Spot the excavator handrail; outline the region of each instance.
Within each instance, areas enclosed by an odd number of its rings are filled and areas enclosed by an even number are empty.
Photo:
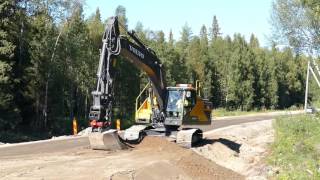
[[[136,112],[135,117],[137,117],[138,105],[139,107],[138,102],[141,96],[145,91],[149,86],[150,88],[150,83],[149,81],[146,85],[141,91],[137,97],[135,103],[135,114]]]

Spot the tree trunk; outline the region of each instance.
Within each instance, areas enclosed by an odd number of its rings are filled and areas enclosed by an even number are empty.
[[[45,102],[43,111],[44,119],[44,126],[45,130],[47,126],[47,121],[48,121],[47,117],[48,107],[48,92],[49,84],[50,72],[50,68],[48,68],[46,83],[45,88]],[[49,67],[51,63],[52,63],[54,58],[57,45],[63,29],[62,29],[57,37],[54,47],[52,55],[49,63],[50,63],[48,67]]]

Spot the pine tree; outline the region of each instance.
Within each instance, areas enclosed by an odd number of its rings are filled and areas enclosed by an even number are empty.
[[[201,50],[201,54],[207,56],[208,54],[208,40],[207,29],[205,25],[204,24],[201,28],[200,33],[200,46],[202,47],[200,47],[202,51]]]
[[[203,25],[200,30],[200,63],[204,66],[203,70],[204,72],[204,76],[202,80],[203,86],[203,93],[205,97],[210,99],[212,96],[212,80],[215,80],[213,79],[212,78],[212,67],[210,66],[208,50],[208,40],[207,29],[205,25]]]
[[[101,46],[101,37],[104,31],[104,26],[101,20],[101,16],[99,8],[97,8],[95,14],[88,18],[86,25],[87,24],[89,32],[89,37],[92,44],[92,50],[96,52],[96,54]]]
[[[190,41],[192,36],[192,32],[190,27],[189,27],[187,23],[182,27],[182,28],[180,40],[176,43],[176,48],[180,58],[178,62],[180,65],[181,63],[180,68],[182,68],[182,71],[179,73],[181,78],[180,77],[181,81],[178,83],[189,83],[193,81],[191,80],[193,76],[191,73],[189,73],[187,69],[190,69],[190,67],[188,67],[188,57]],[[174,70],[177,71],[179,70]]]
[[[182,28],[181,34],[181,38],[179,42],[178,43],[178,47],[179,47],[181,52],[184,54],[186,50],[186,49],[188,46],[191,39],[192,33],[191,29],[188,25],[187,22]]]
[[[173,47],[174,43],[173,34],[171,29],[170,28],[169,36],[169,40],[168,43],[169,41],[169,46]]]
[[[253,72],[254,66],[253,61],[254,59],[253,54],[248,48],[247,44],[242,36],[237,33],[234,37],[234,50],[231,57],[231,71],[230,87],[229,91],[230,99],[228,103],[229,108],[234,108],[242,110],[251,110],[253,106],[254,100],[254,96],[255,96],[253,87],[254,79]]]
[[[18,1],[7,0],[0,3],[0,14],[1,18],[0,25],[0,38],[1,36],[0,45],[0,108],[0,130],[11,130],[15,128],[21,120],[20,111],[15,101],[15,89],[17,82],[17,80],[14,75],[14,69],[13,69],[16,65],[18,60],[17,59],[19,50],[18,47],[19,46],[18,42],[18,35],[19,29],[15,23],[18,19],[17,15],[20,10],[18,5]]]
[[[200,81],[204,82],[205,72],[205,65],[201,60],[201,56],[200,51],[201,53],[200,45],[200,41],[199,37],[195,36],[197,37],[193,37],[188,48],[188,50],[186,60],[186,65],[188,70],[189,78],[189,82],[195,84],[196,80],[200,80]]]
[[[212,23],[211,34],[211,40],[213,40],[220,36],[221,36],[220,27],[218,23],[217,17],[214,15]]]
[[[115,15],[118,16],[119,20],[120,23],[125,26],[126,29],[128,29],[128,20],[126,16],[126,8],[123,6],[119,5],[116,9],[115,11]]]

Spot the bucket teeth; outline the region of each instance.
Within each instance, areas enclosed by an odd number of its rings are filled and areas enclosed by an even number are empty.
[[[89,140],[91,148],[91,149],[100,150],[108,150],[113,151],[117,150],[126,149],[126,145],[122,143],[120,139],[116,130],[107,130],[109,131],[101,132],[94,132],[90,134],[89,135]]]

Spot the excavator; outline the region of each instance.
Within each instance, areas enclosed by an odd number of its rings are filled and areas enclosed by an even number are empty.
[[[201,83],[196,80],[196,88],[189,84],[178,84],[174,87],[167,87],[165,75],[164,67],[154,51],[142,43],[140,39],[136,36],[134,31],[129,31],[119,22],[117,16],[108,18],[102,40],[102,48],[100,52],[100,58],[97,73],[97,85],[95,91],[92,92],[93,98],[93,105],[90,107],[89,122],[93,132],[89,134],[89,141],[92,149],[105,150],[111,150],[124,149],[127,143],[139,143],[146,135],[151,136],[164,136],[170,138],[178,144],[184,147],[189,148],[203,139],[202,130],[196,127],[202,125],[211,125],[211,117],[212,105],[210,101],[200,97],[200,89]],[[114,91],[116,71],[117,73],[116,62],[121,57],[132,64],[147,75],[149,82],[136,99],[135,124],[120,134],[116,129],[112,129],[113,107],[115,100]],[[120,27],[122,27],[124,33],[120,34]],[[146,97],[141,100],[144,94]]]

